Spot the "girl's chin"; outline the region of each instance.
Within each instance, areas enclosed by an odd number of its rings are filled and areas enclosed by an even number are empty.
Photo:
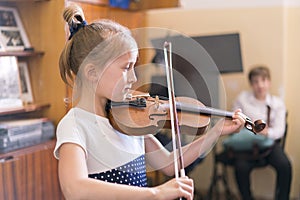
[[[117,102],[128,100],[128,97],[131,95],[128,93],[124,93],[123,95],[117,96],[112,97],[111,100]]]

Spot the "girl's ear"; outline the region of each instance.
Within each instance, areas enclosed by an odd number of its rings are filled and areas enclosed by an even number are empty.
[[[98,81],[98,75],[97,70],[95,65],[91,64],[87,64],[85,67],[84,72],[86,78],[90,81],[94,82]]]

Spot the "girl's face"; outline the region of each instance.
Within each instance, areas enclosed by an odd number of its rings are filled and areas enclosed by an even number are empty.
[[[266,97],[269,91],[270,87],[270,81],[267,77],[257,76],[253,76],[251,82],[251,86],[253,90],[255,97],[260,100],[265,100]]]
[[[137,80],[134,67],[137,57],[137,51],[133,51],[128,53],[124,54],[116,59],[108,66],[104,70],[101,74],[97,86],[97,90],[96,95],[102,98],[109,99],[113,101],[121,101],[125,100],[132,86]]]

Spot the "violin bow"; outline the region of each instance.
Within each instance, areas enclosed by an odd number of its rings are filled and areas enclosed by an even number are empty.
[[[185,177],[185,174],[183,156],[181,144],[181,138],[179,124],[178,116],[177,112],[176,105],[174,90],[173,72],[172,61],[172,44],[169,42],[165,42],[164,45],[164,54],[166,69],[167,82],[168,90],[169,101],[170,111],[171,126],[172,136],[172,141],[174,157],[175,177],[175,178],[179,178],[179,173],[178,166],[181,168],[180,169],[180,177]],[[179,166],[177,161],[177,156],[176,147],[178,147],[179,158]]]

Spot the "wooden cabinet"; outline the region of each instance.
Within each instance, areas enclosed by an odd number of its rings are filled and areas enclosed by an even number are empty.
[[[12,119],[18,118],[19,116],[24,118],[35,116],[42,117],[46,117],[52,120],[56,126],[58,121],[65,113],[65,106],[63,101],[66,89],[64,84],[60,79],[58,63],[60,53],[65,43],[66,39],[64,28],[65,24],[62,19],[62,11],[65,5],[65,0],[0,0],[0,6],[15,7],[18,11],[25,30],[31,45],[35,51],[0,52],[0,56],[16,56],[18,60],[27,62],[31,83],[34,100],[33,104],[27,105],[20,109],[6,111],[0,110],[0,121],[7,118]],[[58,180],[57,160],[53,157],[53,152],[55,141],[53,140],[47,142],[7,153],[0,154],[0,200],[14,200],[18,199],[31,200],[35,199],[40,200],[50,200],[63,199]]]
[[[55,141],[50,141],[38,145],[4,154],[0,154],[0,200],[15,200],[19,199],[26,200],[54,200],[63,199],[59,186],[57,170],[57,160],[53,157],[53,152]]]

